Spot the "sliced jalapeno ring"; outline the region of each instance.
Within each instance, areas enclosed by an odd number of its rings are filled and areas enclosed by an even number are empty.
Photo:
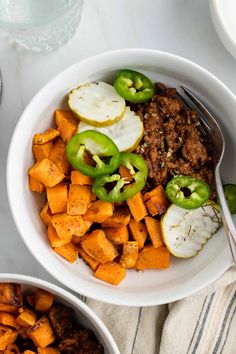
[[[209,199],[210,195],[210,187],[204,181],[188,176],[176,176],[170,181],[169,181],[166,187],[166,194],[169,200],[174,204],[180,207],[187,209],[195,209],[200,207]]]
[[[236,185],[234,184],[226,184],[222,187],[224,187],[224,191],[225,195],[230,211],[232,214],[236,214]]]

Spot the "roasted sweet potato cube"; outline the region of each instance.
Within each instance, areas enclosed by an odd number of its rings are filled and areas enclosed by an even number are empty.
[[[55,139],[55,138],[59,136],[59,132],[57,130],[49,128],[43,133],[35,134],[33,138],[33,144],[44,144]]]
[[[29,350],[27,350],[22,353],[24,354],[36,354],[36,352]]]
[[[104,230],[109,240],[116,245],[119,245],[127,242],[129,238],[129,234],[127,226],[123,225],[118,227],[107,228]]]
[[[48,202],[46,202],[42,208],[40,212],[40,217],[46,226],[48,226],[51,222],[52,214],[50,209],[49,206]]]
[[[83,217],[84,219],[85,220],[93,222],[101,223],[104,221],[113,214],[113,207],[112,203],[106,202],[101,200],[97,200],[92,204],[90,206],[86,212]]]
[[[20,309],[19,310],[19,314],[16,319],[17,323],[21,326],[24,327],[29,327],[35,324],[37,317],[37,315],[31,310],[27,308],[22,308]]]
[[[38,354],[60,354],[60,351],[58,349],[54,348],[46,347],[48,348],[38,348]]]
[[[87,225],[85,223],[81,215],[76,216],[72,216],[64,213],[61,214],[56,214],[52,216],[52,224],[55,229],[57,233],[58,237],[64,239],[64,238],[68,239],[68,237],[72,237],[72,235],[82,236],[86,233],[87,229]]]
[[[73,263],[77,260],[79,251],[78,247],[72,243],[67,243],[67,244],[60,247],[58,247],[54,248],[54,251],[59,255],[67,260],[71,263]]]
[[[138,243],[135,241],[129,241],[123,245],[123,252],[120,260],[120,264],[125,268],[133,268],[137,262],[139,250]]]
[[[78,127],[78,120],[73,113],[74,112],[63,110],[56,110],[55,113],[55,120],[58,127],[59,128],[57,128],[59,132],[61,137],[66,144],[72,137],[76,132]]]
[[[59,247],[60,247],[70,242],[72,237],[71,235],[61,238],[59,238],[55,229],[52,224],[49,224],[47,232],[48,233],[48,237],[50,244],[52,248]]]
[[[164,246],[160,246],[162,247],[155,248],[151,245],[146,245],[140,252],[138,256],[138,259],[136,263],[135,268],[139,270],[150,269],[157,269],[168,268],[170,263],[170,254],[166,247]]]
[[[45,191],[45,187],[44,184],[37,180],[31,176],[29,174],[29,189],[33,192],[41,193]]]
[[[52,294],[46,291],[38,288],[35,294],[35,310],[41,312],[49,312],[50,309],[53,303],[54,299]]]
[[[10,327],[17,328],[19,327],[16,321],[16,317],[13,314],[4,312],[0,312],[0,324]]]
[[[15,344],[10,344],[9,346],[8,344],[6,351],[5,349],[4,354],[21,354],[19,349],[17,345]]]
[[[151,217],[145,217],[145,223],[154,248],[157,248],[165,244],[163,242],[161,230],[160,223],[159,221]]]
[[[131,182],[133,179],[133,177],[128,168],[122,165],[120,165],[119,170],[119,174],[120,174],[123,179],[124,177],[127,181]]]
[[[104,263],[111,261],[118,255],[118,253],[116,249],[112,243],[108,240],[103,230],[99,229],[98,229],[86,235],[81,242],[81,246],[84,251],[99,262]]]
[[[29,338],[33,341],[36,347],[43,348],[47,347],[49,345],[55,341],[55,337],[49,321],[46,317],[42,317],[31,327],[27,330],[27,334]]]
[[[92,185],[93,181],[93,179],[91,177],[87,176],[76,170],[72,170],[71,173],[71,182],[72,184],[87,185]]]
[[[96,278],[97,278],[113,285],[117,285],[125,278],[126,274],[126,269],[122,267],[119,263],[117,263],[114,261],[110,262],[108,262],[104,264],[100,264],[94,274]]]
[[[92,195],[91,187],[83,185],[74,184],[70,184],[67,205],[67,213],[70,215],[84,215],[88,209],[89,205],[90,205],[93,198]]]
[[[31,167],[29,171],[29,175],[31,176],[42,183],[46,186],[48,187],[52,187],[59,183],[63,180],[64,176],[64,174],[55,163],[46,158],[38,162],[33,166]]]
[[[60,138],[56,140],[51,150],[49,155],[49,159],[57,165],[63,173],[67,174],[70,166],[66,156],[66,146],[64,142]]]
[[[32,151],[36,161],[40,161],[45,158],[48,158],[53,145],[53,142],[51,141],[48,142],[43,144],[33,144],[32,147]]]
[[[67,185],[64,183],[60,183],[53,187],[47,187],[47,198],[50,209],[52,214],[66,212],[67,208],[67,204],[68,194]]]
[[[142,220],[147,214],[147,211],[144,203],[142,197],[141,193],[140,192],[138,193],[129,199],[127,201],[130,211],[135,220],[138,221]]]
[[[33,307],[35,306],[35,294],[31,294],[33,295],[27,295],[26,298],[27,301],[30,306]]]
[[[131,217],[129,209],[126,207],[122,207],[114,211],[113,215],[108,218],[102,223],[102,227],[104,228],[109,227],[118,227],[124,225],[128,225]]]
[[[81,248],[79,249],[79,253],[83,259],[90,267],[93,271],[95,271],[100,263],[95,259],[88,254]]]
[[[164,189],[162,185],[160,185],[151,191],[144,194],[143,199],[147,208],[149,213],[153,216],[158,215],[162,215],[166,210],[169,204],[169,202],[165,194],[165,193]]]
[[[14,343],[17,337],[17,331],[6,326],[0,325],[0,351],[5,351],[7,347],[8,346]]]
[[[14,313],[18,312],[18,308],[22,306],[22,299],[21,286],[17,284],[11,283],[0,283],[0,311]]]
[[[146,226],[140,221],[138,222],[131,218],[129,225],[130,230],[133,238],[136,242],[137,241],[139,249],[142,249],[144,246],[148,233]]]

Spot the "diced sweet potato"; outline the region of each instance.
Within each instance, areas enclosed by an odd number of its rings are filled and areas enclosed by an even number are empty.
[[[54,348],[46,347],[48,348],[38,348],[38,354],[60,354],[60,351],[58,349]]]
[[[160,223],[159,221],[151,217],[145,217],[145,223],[154,248],[157,248],[165,244],[163,242],[161,230]]]
[[[104,221],[113,214],[113,207],[112,203],[106,202],[101,200],[97,200],[92,204],[90,206],[86,212],[83,217],[84,219],[85,220],[93,222],[101,223]]]
[[[47,187],[47,198],[50,209],[52,214],[66,212],[67,208],[67,204],[68,194],[67,185],[63,183],[60,183],[53,187]]]
[[[37,180],[31,176],[29,174],[29,189],[33,192],[41,193],[45,191],[45,187],[44,184]]]
[[[27,334],[29,338],[33,341],[36,347],[43,348],[47,347],[50,344],[54,342],[55,338],[53,331],[50,325],[49,321],[46,317],[42,317],[31,327],[27,330]]]
[[[131,198],[127,200],[127,203],[129,207],[131,213],[136,221],[140,221],[141,220],[147,215],[147,211],[144,203],[142,197],[141,193],[139,192]]]
[[[77,260],[79,251],[77,246],[72,243],[67,243],[67,244],[60,247],[58,247],[54,248],[54,250],[57,254],[61,256],[67,260],[71,263],[73,263]]]
[[[67,213],[70,215],[84,215],[88,209],[89,205],[91,204],[92,198],[92,194],[91,187],[83,185],[74,184],[70,184],[69,191],[67,206]]]
[[[50,244],[52,248],[59,247],[60,247],[70,242],[71,242],[72,237],[71,235],[61,238],[59,238],[55,229],[52,224],[49,224],[47,232],[48,233],[48,237]]]
[[[28,304],[32,307],[36,306],[35,305],[35,295],[33,294],[31,295],[27,295],[26,297]]]
[[[137,270],[151,269],[168,268],[170,263],[170,254],[166,247],[164,246],[163,246],[156,248],[150,245],[148,245],[143,248],[139,254],[138,259],[135,266]]]
[[[38,288],[35,294],[35,310],[41,312],[49,312],[54,300],[54,299],[52,294],[46,291]]]
[[[139,250],[138,243],[135,241],[129,241],[123,245],[123,252],[120,260],[120,264],[125,268],[130,268],[134,267],[137,261],[138,257]]]
[[[72,235],[83,236],[85,233],[87,229],[87,225],[85,225],[85,223],[82,217],[83,216],[77,215],[79,216],[73,216],[63,213],[61,214],[56,214],[52,216],[52,224],[56,231],[59,238],[66,239],[64,238],[68,239],[68,237],[72,237]]]
[[[18,335],[16,330],[15,329],[11,329],[8,327],[1,325],[0,326],[0,351],[5,351],[7,347],[8,346],[14,343]]]
[[[95,271],[100,263],[95,259],[88,254],[81,248],[79,249],[79,253],[83,259],[90,267],[93,271]]]
[[[49,206],[48,202],[46,202],[42,208],[40,212],[40,216],[45,225],[47,225],[48,226],[51,222],[52,214],[50,209]]]
[[[27,332],[28,328],[29,327],[19,327],[18,330],[18,335],[23,339],[29,338],[28,337],[28,336],[26,332]]]
[[[119,173],[121,176],[121,177],[126,179],[126,180],[131,182],[133,179],[133,177],[128,168],[122,165],[120,165],[119,169]]]
[[[0,283],[0,311],[6,312],[15,313],[17,312],[18,308],[22,306],[22,299],[21,286],[17,284],[11,283]]]
[[[106,234],[106,235],[109,239],[111,241],[116,245],[122,244],[128,242],[129,236],[128,230],[127,226],[123,225],[122,226],[111,228],[107,228],[104,230]]]
[[[158,215],[162,215],[166,210],[169,204],[167,197],[166,197],[164,189],[162,185],[160,185],[151,191],[144,194],[143,199],[146,203],[145,204],[147,208],[149,213],[153,216]]]
[[[59,183],[63,180],[64,176],[64,174],[55,163],[46,158],[38,162],[32,167],[31,167],[29,171],[29,175],[31,176],[42,183],[46,186],[48,187],[52,187]]]
[[[137,241],[139,249],[142,249],[144,246],[148,233],[146,226],[141,222],[140,221],[138,222],[131,218],[129,225],[130,230],[133,238],[136,242]]]
[[[92,185],[93,181],[93,179],[91,177],[87,176],[76,170],[72,170],[71,175],[71,182],[72,184],[87,185]]]
[[[55,113],[55,120],[58,127],[58,130],[62,139],[66,143],[69,141],[76,132],[78,127],[78,120],[73,113],[74,112],[63,110],[56,110]]]
[[[72,242],[76,244],[80,242],[81,242],[82,239],[84,235],[88,232],[90,228],[93,223],[89,221],[84,220],[84,229],[76,234],[73,234],[72,237]]]
[[[70,166],[68,161],[66,157],[66,146],[64,142],[59,138],[54,144],[49,155],[49,159],[57,165],[64,174],[67,174]]]
[[[20,352],[18,346],[15,344],[10,344],[9,346],[8,344],[6,351],[5,349],[4,354],[20,354]]]
[[[18,328],[18,325],[16,321],[16,317],[12,314],[4,312],[0,312],[0,324],[4,325],[9,327]]]
[[[53,142],[51,141],[48,142],[43,144],[33,144],[32,147],[32,151],[36,161],[40,161],[45,158],[48,158],[53,145]]]
[[[44,144],[55,139],[55,138],[59,136],[59,132],[57,130],[49,128],[43,133],[35,134],[33,138],[33,144]]]
[[[27,350],[22,353],[24,354],[36,354],[36,352],[29,350]]]
[[[103,230],[94,230],[93,232],[86,235],[81,242],[81,246],[85,252],[98,261],[102,263],[105,263],[113,260],[118,254],[118,253],[116,249],[112,243],[107,239],[105,234]]]
[[[97,278],[113,285],[117,285],[125,278],[126,274],[126,269],[121,266],[120,264],[113,261],[104,264],[100,264],[94,274],[96,278]]]
[[[19,309],[19,314],[16,319],[17,323],[21,326],[25,327],[29,327],[34,325],[36,321],[37,317],[35,313],[29,309],[27,308],[23,308]]]
[[[124,225],[128,225],[131,217],[129,209],[125,207],[122,207],[114,211],[113,215],[108,218],[102,223],[102,227],[104,228],[109,227],[118,227]]]

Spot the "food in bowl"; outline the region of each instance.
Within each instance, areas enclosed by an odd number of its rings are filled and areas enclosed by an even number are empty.
[[[88,353],[100,354],[104,353],[103,347],[98,342],[94,334],[90,329],[86,329],[75,321],[74,316],[74,310],[67,306],[55,302],[54,297],[50,292],[40,289],[23,295],[21,285],[13,283],[0,283],[0,351],[9,354],[16,354],[20,353],[29,354],[52,354],[65,353],[90,354]]]
[[[180,258],[187,258],[195,256],[221,225],[220,211],[216,201],[214,181],[214,151],[201,133],[198,114],[184,106],[178,97],[175,89],[167,87],[160,83],[154,85],[145,75],[129,70],[121,70],[113,86],[102,82],[88,83],[81,85],[70,92],[68,102],[71,110],[56,110],[55,115],[56,128],[49,128],[45,133],[34,135],[32,148],[36,163],[29,171],[29,184],[31,190],[40,193],[46,191],[46,201],[40,213],[41,217],[48,229],[48,239],[55,252],[71,262],[75,262],[79,255],[90,267],[97,278],[117,286],[126,275],[126,269],[164,269],[170,266],[170,254]]]

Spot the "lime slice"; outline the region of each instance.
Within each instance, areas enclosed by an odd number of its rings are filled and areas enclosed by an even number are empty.
[[[79,119],[91,125],[100,127],[114,124],[117,121],[121,119],[125,111],[126,104],[124,99],[117,93],[113,86],[101,81],[93,83],[93,82],[84,84],[72,90],[69,94],[68,103],[70,108]]]
[[[110,126],[104,127],[95,127],[80,121],[78,128],[78,132],[80,133],[87,130],[94,130],[104,134],[108,136],[116,145],[120,151],[133,151],[138,145],[143,135],[143,123],[138,115],[134,112],[130,110],[130,107],[126,107],[124,115],[122,119]]]
[[[201,207],[197,209],[191,210],[184,209],[172,204],[168,209],[161,221],[162,234],[164,242],[170,253],[177,257],[184,258],[189,258],[197,255],[206,243],[219,228],[222,224],[222,220],[219,208],[219,206],[213,202],[209,201]]]

